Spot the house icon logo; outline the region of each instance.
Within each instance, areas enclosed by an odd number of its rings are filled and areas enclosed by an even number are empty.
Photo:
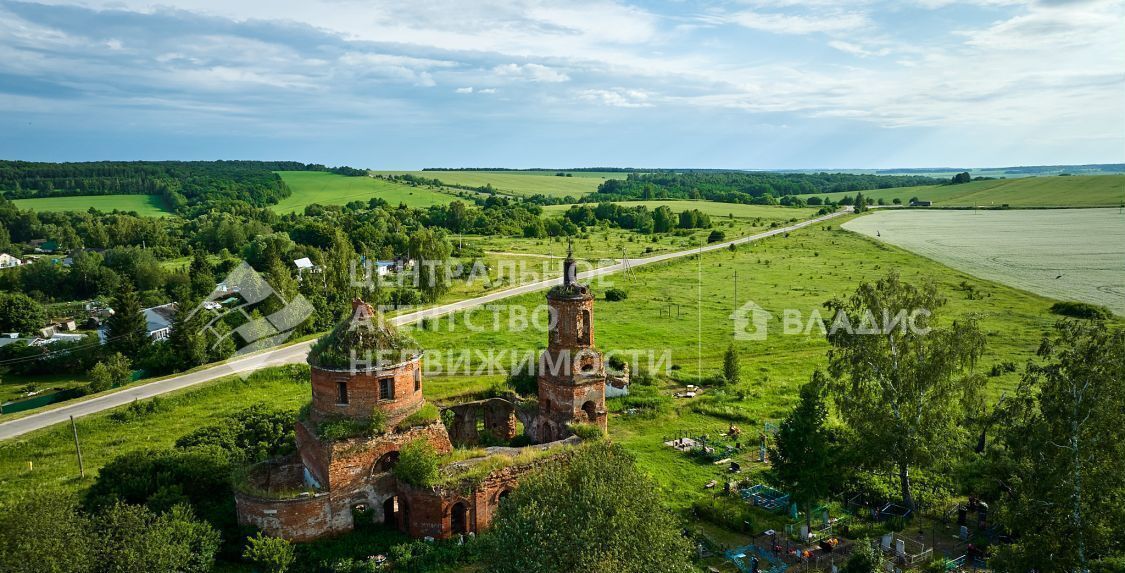
[[[752,301],[748,301],[742,305],[730,315],[733,325],[734,340],[757,341],[763,341],[767,339],[768,333],[768,324],[773,315]]]
[[[280,345],[290,337],[295,329],[316,311],[311,303],[300,294],[288,301],[268,283],[265,278],[246,263],[242,261],[189,316],[189,321],[199,313],[206,322],[200,330],[211,334],[214,349],[236,333],[243,343],[227,360]],[[256,316],[250,312],[253,307],[271,297],[276,298],[280,303],[280,309],[265,317]],[[238,324],[232,328],[217,328],[219,321]],[[234,320],[228,319],[231,314],[242,315]],[[248,377],[250,370],[241,374]]]

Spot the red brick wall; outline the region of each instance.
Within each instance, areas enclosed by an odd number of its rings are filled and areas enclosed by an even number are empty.
[[[312,394],[311,420],[318,421],[331,417],[344,416],[358,418],[370,418],[373,410],[377,408],[385,412],[391,423],[395,423],[418,409],[424,399],[421,384],[421,359],[417,358],[393,369],[362,372],[335,371],[312,367],[311,372]],[[394,396],[381,396],[379,380],[392,377]],[[340,403],[338,386],[341,382],[347,384],[347,404]]]
[[[554,323],[554,328],[548,337],[549,349],[555,350],[562,349],[571,349],[594,346],[593,296],[587,294],[576,298],[556,298],[548,296],[548,303]],[[588,312],[588,317],[583,317],[582,321],[586,336],[581,339],[578,324],[583,311]]]
[[[308,541],[331,533],[350,530],[350,527],[344,528],[334,527],[333,511],[328,494],[283,500],[271,500],[259,498],[236,492],[235,498],[239,524],[255,526],[270,535],[281,537],[294,541]]]
[[[312,425],[308,421],[298,420],[295,427],[295,436],[298,453],[303,464],[316,479],[322,487],[328,487],[329,467],[331,456],[328,446],[320,442],[314,432]]]

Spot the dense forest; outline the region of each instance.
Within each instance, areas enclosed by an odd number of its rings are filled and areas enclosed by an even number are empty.
[[[587,202],[639,199],[703,199],[731,203],[773,204],[780,197],[818,193],[849,192],[888,188],[942,184],[947,180],[918,176],[884,176],[829,173],[802,174],[792,173],[691,171],[678,173],[668,172],[638,174],[632,173],[624,180],[614,179],[603,182],[595,193],[584,198]]]
[[[195,206],[221,206],[235,200],[259,207],[273,204],[290,195],[290,191],[275,171],[327,171],[350,176],[365,175],[365,171],[348,167],[329,168],[323,165],[281,161],[166,161],[51,163],[16,161],[0,161],[0,192],[10,199],[119,194],[161,195],[170,211],[190,216]]]

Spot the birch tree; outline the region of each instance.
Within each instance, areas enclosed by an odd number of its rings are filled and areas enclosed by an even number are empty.
[[[828,329],[830,385],[840,416],[856,438],[855,458],[872,470],[892,469],[897,475],[903,504],[913,510],[916,506],[911,483],[912,470],[942,466],[952,459],[958,447],[966,443],[967,434],[962,419],[978,407],[978,388],[984,383],[972,370],[985,345],[984,337],[973,319],[947,321],[941,315],[945,302],[931,282],[919,287],[903,282],[894,272],[874,283],[863,283],[849,298],[832,300],[826,305],[834,317]]]

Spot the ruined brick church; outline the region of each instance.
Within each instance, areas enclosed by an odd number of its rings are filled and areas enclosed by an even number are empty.
[[[352,316],[319,341],[310,352],[312,402],[296,424],[296,454],[251,467],[235,487],[238,522],[293,541],[305,541],[352,530],[360,519],[385,523],[415,537],[445,538],[487,529],[502,499],[534,468],[559,455],[579,439],[570,432],[573,423],[591,424],[606,431],[606,373],[601,354],[594,347],[593,298],[588,287],[578,283],[575,260],[567,255],[562,282],[546,294],[552,317],[547,348],[538,361],[538,401],[496,398],[447,406],[439,417],[419,415],[424,407],[422,352],[411,339],[383,323],[371,305],[356,299]],[[425,440],[439,453],[449,453],[457,446],[514,440],[522,423],[524,448],[497,446],[486,448],[483,455],[443,464],[441,484],[424,488],[397,480],[393,472],[401,448],[416,440]],[[322,424],[346,422],[361,428],[374,417],[384,421],[381,431],[334,439],[323,438]],[[398,359],[375,359],[357,367],[357,360],[373,353]]]

